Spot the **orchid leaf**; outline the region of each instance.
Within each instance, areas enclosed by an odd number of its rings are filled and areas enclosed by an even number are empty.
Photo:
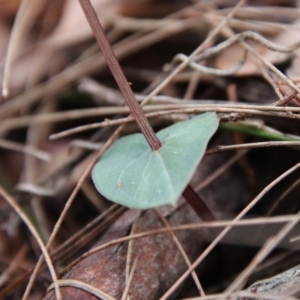
[[[131,208],[146,209],[160,206],[168,204],[175,205],[181,194],[189,182],[205,152],[209,140],[218,127],[219,121],[215,113],[205,113],[189,120],[177,123],[158,132],[157,136],[163,144],[158,151],[152,151],[143,135],[139,133],[127,136],[120,139],[111,146],[104,154],[94,167],[92,173],[92,178],[97,189],[102,195],[112,201]]]

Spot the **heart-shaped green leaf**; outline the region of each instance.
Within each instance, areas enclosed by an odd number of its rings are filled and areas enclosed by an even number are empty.
[[[162,143],[162,147],[156,151],[152,151],[143,135],[141,134],[134,134],[121,138],[108,149],[94,167],[92,173],[92,178],[98,191],[107,198],[115,202],[131,208],[146,209],[167,204],[175,205],[178,199],[190,180],[206,149],[209,140],[216,130],[219,122],[215,113],[206,113],[186,121],[177,123],[158,132],[157,135]]]

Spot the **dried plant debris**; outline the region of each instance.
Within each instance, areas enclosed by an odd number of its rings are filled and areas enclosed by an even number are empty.
[[[265,300],[270,298],[263,298],[264,295],[268,296],[272,295],[282,297],[286,297],[285,300],[290,296],[299,295],[300,270],[300,266],[299,265],[295,267],[277,275],[273,277],[259,281],[253,284],[248,288],[244,291],[257,294],[257,298],[250,298],[257,300]],[[239,298],[241,300],[245,300],[249,298]]]
[[[118,300],[124,291],[126,284],[125,268],[128,263],[128,250],[132,257],[130,261],[138,260],[133,279],[130,285],[129,294],[133,299],[139,299],[147,294],[147,299],[156,299],[170,287],[182,272],[187,268],[187,264],[169,232],[162,234],[155,234],[155,229],[166,228],[161,215],[165,215],[171,227],[182,224],[197,223],[199,219],[189,206],[181,204],[177,209],[171,208],[163,208],[159,211],[150,210],[138,219],[135,231],[131,230],[137,211],[129,211],[119,219],[91,249],[93,254],[84,257],[67,268],[68,272],[64,274],[63,279],[79,280],[94,286]],[[229,172],[225,172],[221,178],[216,178],[213,185],[207,184],[206,188],[202,187],[204,198],[208,200],[209,206],[214,207],[216,212],[218,207],[220,216],[237,208],[241,199],[236,192],[235,186],[237,181],[244,192],[248,188],[243,185],[243,172],[237,168]],[[203,241],[212,239],[217,232],[213,229],[200,229],[195,231],[179,232],[175,234],[191,262],[200,254],[204,246]],[[211,174],[222,162],[227,161],[227,157],[223,155],[217,162],[207,158],[204,161],[197,177],[205,177],[205,174]],[[77,291],[73,288],[63,288],[62,292],[66,299],[80,299],[87,293]],[[131,240],[130,235],[126,236],[130,231],[132,235],[154,230],[153,235]],[[101,245],[109,244],[115,240],[125,236],[127,242],[114,244],[110,247],[101,249]],[[249,190],[244,196],[243,202],[249,202]],[[127,241],[131,241],[133,245],[131,251]],[[215,185],[218,186],[219,191],[215,193]],[[147,285],[147,291],[143,290]]]
[[[299,58],[300,40],[299,30],[300,10],[299,1],[267,0],[234,1],[230,0],[198,1],[176,0],[52,0],[0,0],[0,90],[0,299],[7,299],[205,299],[299,299],[299,291],[299,202],[300,182],[299,178],[300,120]],[[140,132],[141,128],[138,117],[142,117],[152,137],[169,128],[178,128],[202,113],[217,116],[220,125],[208,145],[201,163],[188,174],[189,193],[171,200],[177,205],[157,208],[152,202],[146,205],[152,209],[139,211],[112,204],[110,195],[98,193],[91,178],[91,170],[110,146]],[[90,2],[126,77],[122,85],[133,92],[132,99],[138,112],[132,114],[132,108],[114,80],[115,70],[110,71],[104,58],[106,49],[100,51],[80,4]],[[195,212],[200,204],[209,209],[211,218],[200,217]],[[116,164],[114,158],[101,171],[102,179],[106,177]],[[188,161],[181,157],[183,167],[172,174],[178,178]],[[179,195],[188,182],[178,184]],[[192,206],[184,202],[184,198],[196,200]],[[206,131],[202,125],[194,134]],[[128,197],[127,206],[132,207],[132,198]],[[135,174],[142,183],[144,176]],[[151,176],[154,182],[159,176]]]
[[[186,268],[186,263],[182,255],[176,246],[170,234],[166,233],[167,234],[155,235],[115,245],[97,252],[86,258],[74,266],[64,276],[65,279],[73,279],[85,282],[108,294],[116,299],[121,299],[127,282],[126,275],[127,264],[131,263],[126,259],[129,254],[133,257],[129,260],[133,263],[137,259],[137,264],[129,290],[129,295],[131,299],[158,299],[161,294],[165,291]],[[137,213],[133,211],[129,211],[110,228],[95,246],[100,246],[113,240],[125,236],[128,232]],[[199,231],[182,232],[176,235],[179,241],[182,245],[189,259],[193,260],[201,250],[203,231]],[[156,229],[164,227],[161,219],[159,213],[154,210],[148,210],[137,222],[135,233]],[[171,226],[178,224],[197,221],[197,217],[186,205],[172,214],[168,221]],[[86,293],[73,288],[62,288],[62,294],[64,299],[94,299]],[[52,290],[44,299],[54,299]],[[130,270],[132,265],[128,265]]]

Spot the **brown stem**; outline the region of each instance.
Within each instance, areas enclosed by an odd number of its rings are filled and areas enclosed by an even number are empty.
[[[134,95],[115,55],[106,37],[103,29],[95,11],[89,0],[79,0],[79,1],[96,39],[112,73],[119,87],[132,114],[149,145],[153,151],[158,150],[162,145],[144,114]],[[182,194],[186,200],[203,220],[216,220],[205,204],[189,185]]]
[[[189,204],[195,211],[200,218],[204,221],[215,221],[216,219],[210,210],[204,202],[198,195],[190,185],[188,185],[182,194],[185,199]]]
[[[120,89],[130,110],[147,141],[152,150],[158,150],[162,145],[160,141],[155,134],[152,128],[144,114],[133,93],[129,85],[117,59],[106,37],[103,29],[95,11],[89,0],[79,0],[83,10],[92,30],[97,41],[102,51],[103,55],[106,60],[111,71]]]

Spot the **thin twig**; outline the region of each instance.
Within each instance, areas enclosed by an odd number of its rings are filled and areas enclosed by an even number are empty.
[[[154,112],[145,114],[146,117],[149,118],[175,114],[190,113],[201,113],[205,112],[228,113],[247,113],[255,115],[270,116],[282,118],[296,119],[300,119],[300,114],[289,114],[278,112],[268,112],[263,110],[245,109],[231,108],[231,106],[220,108],[206,106],[205,108],[191,108],[175,109],[171,110]],[[116,120],[112,120],[106,119],[105,121],[98,123],[94,123],[80,126],[51,135],[50,138],[52,140],[58,139],[66,136],[85,131],[103,127],[118,125],[134,121],[133,117],[130,116],[125,118],[120,118]],[[233,118],[229,115],[223,117],[227,120]]]
[[[111,107],[106,107],[77,110],[70,110],[66,112],[45,113],[34,116],[27,116],[16,118],[11,118],[4,120],[0,123],[2,131],[5,131],[26,126],[31,123],[37,123],[39,124],[51,122],[60,122],[85,118],[96,116],[106,116],[116,114],[130,113],[129,107],[117,107],[113,106]],[[184,103],[168,104],[164,104],[148,105],[143,107],[143,112],[156,111],[170,110],[179,109],[187,109],[196,108],[199,112],[203,111],[230,112],[240,111],[244,109],[247,110],[252,109],[262,111],[266,113],[277,112],[284,112],[288,113],[292,112],[296,113],[300,113],[300,107],[265,105],[255,105],[225,102],[215,103],[211,103],[212,101],[208,99],[207,103],[198,103],[195,99],[195,103]],[[277,101],[288,101],[292,98],[285,97]],[[288,118],[298,117],[298,114],[290,116],[285,116]],[[161,99],[173,99],[170,97],[161,97]],[[130,115],[127,119],[134,120]]]
[[[221,152],[239,149],[249,149],[265,147],[271,147],[286,146],[291,147],[296,146],[300,146],[300,142],[294,141],[288,142],[290,141],[267,141],[269,142],[264,142],[248,143],[235,145],[221,146],[221,145],[216,147],[216,148],[208,150],[205,154],[207,155]]]

